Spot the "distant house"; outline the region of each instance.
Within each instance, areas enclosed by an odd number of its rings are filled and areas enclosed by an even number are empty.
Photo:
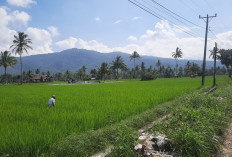
[[[33,77],[32,80],[34,82],[38,82],[36,83],[41,82],[53,82],[54,80],[53,76],[41,75],[37,75]]]

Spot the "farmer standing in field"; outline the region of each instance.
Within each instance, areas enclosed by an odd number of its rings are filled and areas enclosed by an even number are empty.
[[[55,95],[51,95],[53,96],[49,99],[48,104],[49,107],[54,107],[55,105]]]

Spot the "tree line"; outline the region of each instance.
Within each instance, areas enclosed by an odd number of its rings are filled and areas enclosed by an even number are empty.
[[[23,74],[24,82],[33,82],[33,77],[39,75],[52,76],[55,81],[85,81],[93,79],[96,80],[117,79],[115,80],[122,79],[131,79],[152,80],[158,78],[163,78],[186,77],[194,77],[201,76],[201,68],[196,63],[188,61],[184,67],[180,66],[175,66],[179,69],[173,68],[170,66],[165,67],[159,59],[156,63],[154,63],[155,67],[150,66],[148,68],[143,61],[140,65],[134,63],[134,67],[130,69],[125,65],[123,60],[121,56],[117,56],[111,63],[102,62],[100,66],[96,68],[92,69],[87,69],[86,66],[83,66],[75,72],[71,72],[69,69],[64,72],[58,72],[53,74],[52,75],[50,71],[42,72],[38,69],[34,70],[23,71],[22,76]],[[217,67],[217,75],[224,75],[228,73],[227,69],[224,67]],[[17,82],[21,76],[13,76],[8,74],[6,79],[12,82]],[[213,76],[213,68],[206,70],[206,76]]]
[[[141,58],[139,54],[136,50],[131,54],[130,59],[133,63],[134,67],[130,69],[126,65],[122,57],[118,55],[111,63],[103,62],[97,68],[91,69],[87,69],[86,66],[83,66],[75,72],[67,70],[63,73],[60,72],[52,74],[51,75],[50,71],[44,72],[40,72],[39,68],[34,71],[30,70],[26,71],[23,71],[22,62],[22,55],[24,52],[28,53],[28,49],[32,49],[33,48],[29,45],[33,43],[28,37],[28,35],[22,32],[18,32],[18,34],[14,36],[13,45],[9,46],[12,52],[20,56],[20,75],[13,76],[7,73],[7,67],[13,67],[17,62],[15,57],[11,56],[11,52],[6,50],[1,52],[0,65],[4,67],[4,75],[1,77],[1,81],[5,83],[8,82],[17,82],[19,79],[21,85],[23,82],[33,82],[33,77],[37,75],[41,75],[52,76],[55,81],[64,81],[89,80],[93,79],[97,80],[116,79],[131,79],[152,80],[158,78],[186,77],[192,77],[201,76],[202,74],[201,68],[195,63],[193,61],[192,63],[188,61],[184,67],[179,67],[178,63],[178,59],[182,57],[183,53],[179,47],[176,48],[175,52],[172,52],[172,56],[176,61],[176,65],[173,69],[171,66],[164,67],[159,59],[155,64],[154,62],[155,67],[150,66],[148,68],[143,61],[140,65],[136,64],[136,60]],[[213,75],[214,71],[219,75],[223,75],[228,74],[229,77],[231,77],[232,71],[232,49],[219,49],[216,47],[212,50],[210,50],[212,57],[221,62],[226,67],[217,67],[206,70],[206,76]]]
[[[13,44],[10,47],[13,53],[20,56],[20,63],[21,67],[20,69],[21,75],[19,76],[21,85],[22,85],[23,81],[23,74],[22,59],[22,55],[24,52],[28,53],[28,49],[32,49],[33,48],[29,45],[33,43],[32,42],[28,35],[23,32],[18,32],[18,34],[14,36]],[[0,66],[3,66],[5,70],[4,81],[6,83],[8,79],[7,80],[7,75],[6,71],[7,67],[13,67],[16,63],[17,65],[17,61],[15,57],[11,56],[11,53],[7,50],[3,51],[5,52],[1,52]]]

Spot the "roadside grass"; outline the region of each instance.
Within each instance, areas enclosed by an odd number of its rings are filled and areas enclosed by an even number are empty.
[[[231,116],[232,107],[231,103],[232,97],[232,84],[230,79],[224,83],[218,85],[217,90],[209,94],[203,93],[201,89],[201,91],[194,92],[190,94],[182,96],[177,106],[171,113],[171,114],[167,120],[158,124],[154,129],[154,134],[158,132],[166,134],[171,141],[171,148],[181,156],[203,157],[210,156],[216,153],[221,143],[220,138],[223,134],[228,125],[229,120]]]

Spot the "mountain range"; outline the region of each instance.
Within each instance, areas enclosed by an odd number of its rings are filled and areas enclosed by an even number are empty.
[[[94,68],[97,68],[103,62],[111,63],[117,56],[121,56],[123,58],[124,62],[129,68],[133,68],[133,61],[130,60],[130,54],[121,52],[103,53],[91,50],[81,49],[71,48],[73,49],[69,49],[59,52],[52,53],[46,54],[41,54],[22,57],[23,65],[23,70],[26,71],[30,70],[34,71],[38,68],[42,72],[47,72],[48,70],[52,73],[59,72],[64,72],[69,69],[71,72],[75,72],[79,69],[84,65],[86,66],[89,71]],[[170,58],[162,58],[150,56],[140,56],[140,59],[136,59],[136,64],[141,65],[142,62],[144,62],[146,67],[152,66],[154,69],[158,60],[160,60],[162,65],[167,66],[175,67],[176,61]],[[184,67],[188,61],[196,63],[201,67],[203,61],[199,60],[184,60],[180,59],[178,62],[179,66]],[[7,72],[13,74],[18,74],[20,70],[20,64],[16,64],[13,68],[7,68]],[[206,68],[210,68],[213,67],[213,61],[207,61]],[[2,67],[0,72],[2,75],[3,71]],[[221,63],[217,63],[218,66],[221,66]]]

